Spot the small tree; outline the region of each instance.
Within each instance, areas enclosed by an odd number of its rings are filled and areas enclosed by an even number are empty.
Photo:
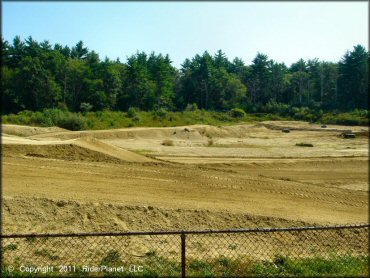
[[[230,110],[229,113],[231,117],[236,118],[241,118],[245,117],[246,114],[244,110],[239,108],[234,108]]]
[[[89,103],[82,102],[80,105],[80,110],[84,113],[86,113],[92,110],[93,107],[94,106]]]

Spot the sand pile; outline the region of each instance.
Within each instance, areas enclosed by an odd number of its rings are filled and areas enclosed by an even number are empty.
[[[73,144],[87,150],[111,157],[116,158],[123,161],[130,162],[154,162],[155,160],[142,155],[137,154],[133,152],[117,147],[108,143],[102,142],[96,139],[91,137],[84,138],[78,139]]]
[[[235,228],[258,227],[274,227],[303,226],[309,224],[301,221],[293,221],[277,218],[258,216],[247,214],[194,209],[172,209],[149,206],[141,206],[95,203],[90,202],[86,203],[69,200],[55,200],[43,198],[21,197],[15,198],[5,198],[3,201],[4,233],[57,232],[96,232],[129,231],[148,231],[194,229],[216,229]]]
[[[2,146],[3,156],[8,157],[20,156],[23,157],[35,157],[53,159],[59,159],[71,161],[76,160],[80,161],[99,162],[110,162],[114,163],[125,162],[152,162],[156,160],[112,145],[111,144],[102,142],[94,138],[90,137],[81,138],[73,140],[67,140],[63,141],[59,140],[40,141],[16,136],[8,136],[3,136]]]

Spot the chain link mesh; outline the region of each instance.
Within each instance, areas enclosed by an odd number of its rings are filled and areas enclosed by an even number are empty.
[[[368,271],[369,239],[368,228],[355,228],[357,229],[300,230],[265,232],[206,234],[192,234],[187,236],[187,275],[196,277],[203,276],[271,276],[321,276],[325,277],[332,276],[361,276],[368,277]]]
[[[151,234],[97,235],[44,237],[35,235],[18,237],[10,236],[2,238],[1,248],[2,256],[2,275],[11,277],[21,274],[29,274],[33,270],[35,276],[55,275],[60,276],[145,276],[182,277],[182,256],[185,256],[185,269],[187,277],[211,277],[280,276],[344,276],[368,276],[369,252],[369,225],[356,227],[346,227],[326,229],[317,229],[253,230],[242,232],[229,231],[221,232],[182,232],[185,236],[185,253],[182,254],[181,232]]]

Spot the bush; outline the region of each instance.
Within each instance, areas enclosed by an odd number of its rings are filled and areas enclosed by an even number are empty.
[[[239,108],[234,108],[230,110],[229,113],[231,117],[236,118],[242,118],[246,116],[246,114],[244,110]]]
[[[48,126],[54,126],[58,125],[58,123],[68,115],[71,113],[67,112],[57,109],[44,109],[42,112],[42,117],[43,125]]]
[[[369,123],[369,118],[368,120],[366,109],[365,111],[359,112],[360,111],[355,111],[351,113],[344,113],[338,114],[330,113],[324,114],[322,118],[322,122],[324,122],[327,124],[351,125],[356,125],[367,126]]]
[[[137,116],[138,111],[137,108],[133,107],[130,107],[127,112],[127,116],[130,118],[135,118],[133,117]]]
[[[263,112],[270,113],[276,113],[281,115],[286,116],[289,114],[289,110],[290,106],[286,104],[276,102],[276,101],[271,100],[264,106],[263,111]]]
[[[57,106],[57,110],[58,109],[65,112],[66,111],[68,111],[68,109],[67,105],[63,102],[58,102]]]
[[[231,113],[218,113],[216,112],[212,114],[213,118],[217,120],[225,122],[233,120],[233,119],[230,114]]]
[[[132,121],[136,123],[140,123],[141,122],[141,118],[137,115],[136,116],[132,118]]]
[[[91,111],[93,107],[94,106],[89,103],[86,103],[84,102],[80,104],[80,107],[81,111],[85,113]]]
[[[185,111],[195,111],[199,110],[198,107],[199,106],[195,103],[191,104],[187,104],[186,109],[185,107]]]
[[[167,110],[163,108],[161,108],[159,109],[154,112],[155,116],[159,117],[161,119],[165,119],[167,115]]]
[[[59,127],[74,131],[82,130],[86,128],[86,120],[78,114],[74,114],[70,113],[69,115],[59,120],[57,124],[55,124]]]

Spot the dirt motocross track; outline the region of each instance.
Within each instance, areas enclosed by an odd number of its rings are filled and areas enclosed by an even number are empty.
[[[165,128],[135,128],[111,130],[74,132],[56,128],[41,128],[6,125],[2,126],[3,184],[3,233],[54,232],[80,232],[150,230],[242,228],[255,227],[279,227],[326,224],[368,223],[368,127],[329,126],[325,128],[302,122],[264,122],[256,124],[249,124],[219,127],[201,125]],[[349,130],[356,134],[356,139],[343,139],[340,134]],[[296,143],[310,143],[313,147],[297,147]],[[281,130],[290,127],[290,133],[285,133]]]

